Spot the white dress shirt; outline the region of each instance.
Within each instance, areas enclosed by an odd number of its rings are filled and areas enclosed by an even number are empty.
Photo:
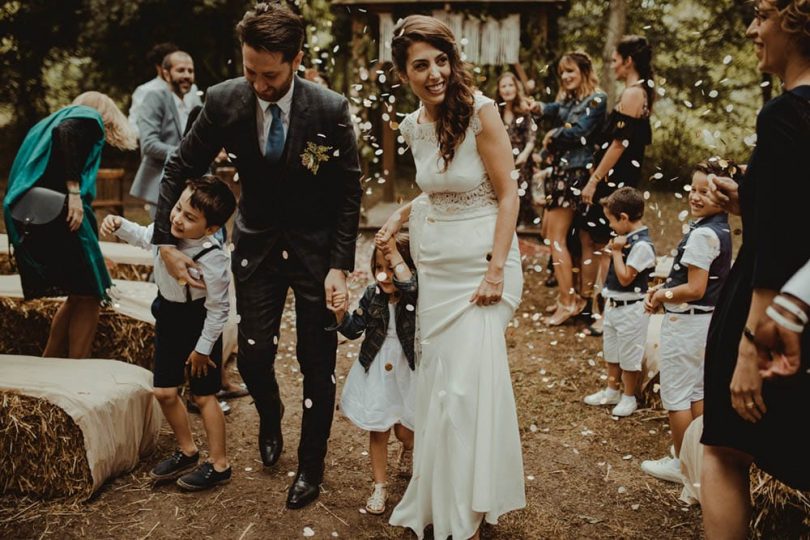
[[[191,258],[204,249],[214,245],[219,247],[201,257],[196,263],[201,267],[202,277],[205,283],[205,290],[179,284],[177,280],[170,275],[158,251],[158,247],[151,244],[154,223],[146,227],[122,218],[122,223],[115,235],[129,244],[153,251],[155,282],[162,297],[171,302],[183,303],[187,302],[187,288],[190,293],[192,301],[205,297],[205,307],[207,312],[203,327],[195,348],[199,354],[210,355],[213,345],[221,335],[228,318],[229,308],[230,262],[228,253],[223,249],[219,240],[212,236],[205,236],[199,239],[180,239],[177,248],[184,254]]]
[[[173,102],[178,112],[180,123],[180,128],[181,134],[185,133],[187,123],[189,115],[190,109],[183,99],[180,98],[176,93],[172,93]]]
[[[271,102],[263,100],[257,97],[257,131],[259,146],[262,155],[265,155],[267,137],[273,120],[270,108]],[[291,85],[288,91],[279,101],[275,103],[280,108],[285,140],[287,135],[290,123],[290,116],[295,80],[294,76]]]

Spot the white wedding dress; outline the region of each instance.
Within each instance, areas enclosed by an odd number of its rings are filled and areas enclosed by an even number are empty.
[[[423,193],[414,201],[409,222],[412,254],[417,267],[419,281],[415,429],[413,476],[403,497],[391,515],[390,524],[411,528],[422,539],[425,527],[432,523],[434,539],[465,540],[473,535],[483,519],[494,525],[501,514],[526,506],[521,447],[504,332],[521,298],[523,280],[517,238],[513,240],[505,268],[503,297],[499,303],[482,308],[469,301],[484,277],[493,243],[498,202],[477,149],[476,135],[482,130],[478,113],[482,106],[492,106],[492,99],[476,97],[476,114],[448,169],[442,173],[434,124],[418,124],[419,110],[403,119],[400,129],[413,154],[416,165],[416,180]]]

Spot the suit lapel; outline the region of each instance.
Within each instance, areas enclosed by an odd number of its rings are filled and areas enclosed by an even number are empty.
[[[305,144],[304,138],[307,132],[306,128],[310,112],[310,101],[309,89],[301,78],[296,75],[295,84],[290,114],[288,133],[285,142],[286,168],[289,168],[300,155]]]

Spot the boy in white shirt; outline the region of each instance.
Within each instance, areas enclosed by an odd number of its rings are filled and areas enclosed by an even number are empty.
[[[709,174],[738,178],[739,169],[734,163],[718,158],[713,158],[697,165],[693,173],[689,201],[691,215],[697,219],[690,223],[688,230],[679,244],[671,272],[662,287],[648,292],[644,308],[650,313],[663,304],[665,313],[660,339],[660,393],[663,405],[667,410],[676,456],[643,461],[641,467],[643,471],[660,479],[676,483],[682,481],[679,454],[685,432],[692,420],[703,414],[704,376],[704,354],[711,316],[731,267],[732,245],[727,213],[710,199]]]
[[[197,263],[197,271],[206,284],[204,289],[192,288],[170,276],[155,246],[151,244],[153,224],[145,227],[118,216],[107,215],[100,229],[104,234],[113,234],[130,244],[154,251],[154,274],[159,293],[152,305],[152,312],[156,319],[155,332],[154,393],[176,437],[179,448],[150,472],[150,476],[156,481],[177,479],[177,485],[187,490],[202,490],[230,480],[231,471],[226,454],[224,416],[215,395],[220,388],[222,353],[221,334],[228,317],[229,308],[230,258],[214,235],[228,221],[236,206],[236,200],[229,187],[215,176],[205,176],[198,179],[191,179],[171,212],[171,234],[179,240],[178,248]],[[178,395],[178,388],[184,384],[186,367],[188,366],[191,391],[200,410],[208,439],[210,459],[198,467],[199,452],[194,442],[186,409]]]
[[[613,404],[612,415],[621,417],[630,416],[637,408],[635,393],[639,380],[646,341],[649,316],[645,313],[643,304],[651,272],[655,269],[656,259],[654,248],[647,227],[643,224],[644,202],[642,194],[634,188],[622,187],[601,201],[610,227],[616,234],[607,247],[611,256],[611,262],[601,294],[606,298],[603,337],[603,353],[608,373],[607,387],[584,398],[586,404],[596,406]],[[622,394],[619,384],[624,386]]]

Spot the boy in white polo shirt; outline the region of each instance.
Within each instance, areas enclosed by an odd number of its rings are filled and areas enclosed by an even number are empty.
[[[639,379],[646,340],[649,315],[645,313],[643,304],[650,276],[656,265],[655,251],[647,228],[643,223],[644,201],[642,194],[634,188],[622,187],[601,201],[610,227],[617,234],[608,246],[611,256],[610,267],[601,293],[606,300],[603,336],[603,353],[608,373],[607,387],[584,398],[585,403],[592,406],[613,405],[612,414],[621,417],[630,416],[637,408],[635,393]],[[620,392],[620,382],[624,388]]]
[[[709,195],[708,174],[734,178],[737,182],[740,175],[737,165],[719,158],[713,158],[697,165],[693,173],[689,201],[691,215],[695,218],[677,248],[677,253],[669,276],[662,287],[648,292],[644,307],[650,313],[663,304],[665,313],[660,340],[660,393],[663,405],[667,409],[676,458],[668,456],[660,459],[643,461],[641,467],[643,471],[660,479],[676,483],[682,481],[679,454],[685,431],[693,419],[703,414],[704,353],[711,316],[731,266],[732,245],[727,213],[713,203]]]

